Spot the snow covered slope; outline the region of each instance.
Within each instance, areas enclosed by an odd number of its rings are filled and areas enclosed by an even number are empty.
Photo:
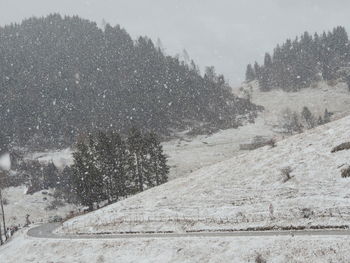
[[[350,178],[341,178],[340,171],[344,165],[350,163],[350,150],[346,150],[335,153],[330,153],[333,147],[350,140],[348,132],[350,125],[350,116],[278,142],[276,147],[272,148],[268,146],[246,153],[208,167],[199,170],[184,178],[180,178],[89,214],[75,218],[65,223],[61,231],[75,233],[121,232],[126,231],[174,231],[218,229],[234,229],[258,226],[321,225],[348,225],[350,218]],[[285,182],[280,170],[288,166],[292,169],[290,181]]]
[[[340,82],[334,86],[330,86],[325,82],[323,81],[316,83],[311,87],[303,89],[297,92],[285,92],[281,90],[274,90],[267,92],[261,92],[257,81],[252,81],[254,82],[245,83],[240,87],[232,89],[236,95],[245,97],[249,92],[252,102],[265,107],[263,118],[271,125],[274,125],[278,123],[278,118],[281,114],[282,110],[289,108],[293,111],[300,113],[303,107],[307,106],[313,114],[323,116],[325,109],[331,112],[335,113],[336,117],[349,115],[350,109],[350,93],[346,83]]]
[[[283,136],[274,131],[274,126],[278,125],[280,116],[282,110],[288,107],[293,111],[301,112],[302,108],[306,105],[314,115],[323,115],[325,108],[336,114],[335,118],[346,116],[350,111],[350,95],[346,83],[339,83],[333,87],[329,86],[324,82],[317,83],[317,88],[311,88],[304,89],[298,92],[285,92],[278,90],[267,92],[260,92],[257,82],[251,82],[233,90],[234,93],[239,96],[245,96],[245,91],[249,91],[255,104],[264,106],[265,110],[259,115],[254,124],[248,124],[235,129],[222,130],[212,135],[202,135],[191,137],[179,133],[179,139],[174,139],[163,143],[164,150],[169,157],[169,165],[171,166],[169,179],[173,179],[186,176],[192,172],[202,168],[230,158],[240,153],[239,148],[240,144],[249,142],[256,136],[274,137],[278,139]],[[71,148],[59,151],[54,151],[30,153],[25,157],[28,159],[34,159],[44,162],[54,161],[55,165],[61,168],[72,163]]]
[[[279,90],[275,90],[268,92],[260,92],[257,82],[252,82],[233,89],[233,92],[239,96],[245,96],[247,91],[250,93],[253,103],[264,106],[265,110],[259,115],[254,124],[248,124],[237,129],[230,129],[224,130],[209,136],[196,136],[196,137],[172,140],[163,144],[165,150],[169,157],[169,163],[171,166],[170,179],[186,176],[193,171],[203,167],[208,166],[227,159],[239,154],[239,144],[250,142],[256,136],[274,137],[277,139],[284,137],[275,131],[275,126],[279,124],[281,113],[285,108],[289,108],[293,111],[300,113],[303,107],[307,106],[314,115],[323,115],[326,108],[331,112],[335,112],[334,119],[346,116],[350,113],[350,93],[345,83],[339,83],[333,87],[329,86],[324,82],[318,82],[315,88],[310,87],[297,92],[284,92]]]
[[[254,124],[248,124],[237,129],[233,129],[223,130],[209,136],[198,136],[192,137],[184,136],[180,139],[176,139],[169,141],[163,143],[164,150],[169,157],[169,164],[171,167],[169,179],[173,179],[181,177],[185,177],[197,170],[234,157],[242,153],[239,149],[239,144],[249,142],[256,136],[274,137],[278,139],[283,137],[274,131],[273,127],[277,124],[280,113],[285,107],[289,107],[294,111],[301,111],[303,106],[309,107],[313,113],[317,113],[322,114],[325,108],[336,113],[339,117],[350,111],[350,95],[346,84],[342,83],[337,84],[335,87],[331,87],[322,82],[318,84],[318,88],[308,88],[295,93],[288,93],[280,91],[260,92],[256,83],[253,82],[248,85],[243,85],[243,90],[252,88],[252,99],[254,103],[265,106],[265,111],[261,113]],[[11,197],[10,204],[6,208],[14,212],[11,217],[16,217],[16,220],[11,220],[12,223],[22,223],[28,210],[36,221],[40,220],[41,214],[46,219],[48,212],[44,210],[47,203],[42,201],[42,196],[35,198],[25,196],[20,188],[8,190]],[[52,161],[61,169],[66,165],[72,164],[72,150],[68,148],[60,151],[53,151],[30,153],[24,157],[27,159],[35,159],[45,163]],[[64,215],[68,209],[63,209],[63,214],[59,211],[54,211],[48,214],[56,213]],[[242,90],[236,88],[234,92],[242,96]]]

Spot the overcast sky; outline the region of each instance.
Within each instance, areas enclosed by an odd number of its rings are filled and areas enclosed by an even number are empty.
[[[0,25],[16,22],[31,16],[41,16],[55,12],[71,15],[75,14],[95,21],[101,26],[103,19],[112,25],[119,24],[123,27],[135,38],[140,35],[146,35],[155,40],[160,38],[168,54],[181,53],[185,47],[189,54],[202,68],[207,65],[216,66],[217,72],[222,73],[229,79],[231,84],[236,85],[244,78],[244,72],[247,63],[262,60],[265,51],[271,51],[277,43],[283,42],[287,37],[293,38],[306,30],[310,32],[328,30],[338,25],[344,25],[349,32],[350,16],[350,0],[345,0],[185,0],[0,0]]]

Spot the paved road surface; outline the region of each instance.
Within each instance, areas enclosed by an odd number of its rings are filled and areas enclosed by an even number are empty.
[[[54,234],[53,231],[60,226],[60,223],[49,223],[38,226],[32,228],[27,232],[28,236],[36,238],[63,239],[112,239],[135,238],[170,238],[193,237],[253,237],[276,236],[289,236],[293,235],[298,236],[345,236],[350,235],[350,230],[316,230],[280,231],[245,231],[223,232],[207,232],[185,233],[154,233],[146,234],[148,233],[130,234],[95,234],[87,235],[89,234],[81,235],[62,235]]]

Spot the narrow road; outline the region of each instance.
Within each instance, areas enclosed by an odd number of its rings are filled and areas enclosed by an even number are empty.
[[[293,235],[298,236],[350,236],[350,230],[310,230],[278,231],[280,230],[272,231],[244,231],[222,232],[201,232],[179,233],[152,233],[122,234],[103,234],[65,235],[54,234],[53,231],[61,225],[60,223],[49,223],[38,226],[31,228],[27,233],[28,236],[35,238],[64,239],[114,239],[137,238],[171,238],[194,237],[257,237],[280,236],[289,236]]]

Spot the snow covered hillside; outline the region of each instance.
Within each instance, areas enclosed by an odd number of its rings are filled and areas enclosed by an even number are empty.
[[[324,82],[318,83],[318,88],[312,88],[304,89],[298,92],[285,92],[277,90],[266,92],[260,92],[257,82],[251,82],[234,89],[233,92],[240,96],[245,96],[247,91],[250,93],[253,103],[264,106],[265,110],[261,112],[253,124],[247,124],[236,129],[221,130],[211,135],[200,135],[192,137],[185,135],[184,133],[178,134],[178,138],[163,143],[164,149],[169,158],[169,165],[171,166],[169,178],[173,179],[186,176],[192,172],[201,168],[231,158],[239,153],[239,144],[250,142],[256,136],[273,137],[279,139],[284,136],[275,131],[274,127],[279,124],[279,119],[283,110],[288,107],[293,111],[301,112],[302,108],[306,106],[310,109],[312,113],[322,115],[326,108],[330,111],[335,113],[334,119],[345,116],[350,112],[350,95],[346,83],[339,83],[334,87],[330,87]],[[44,162],[54,161],[55,165],[61,168],[65,165],[72,164],[71,149],[66,149],[61,151],[54,151],[30,153],[25,157],[28,159],[34,159]]]
[[[268,146],[246,153],[208,167],[199,170],[184,178],[180,178],[89,214],[75,218],[66,222],[60,231],[72,233],[87,233],[141,231],[172,231],[179,232],[184,231],[237,229],[251,227],[280,226],[301,226],[348,225],[350,218],[350,195],[348,190],[350,186],[350,178],[341,178],[340,171],[346,164],[350,163],[350,151],[347,150],[331,153],[332,148],[344,142],[349,141],[348,128],[350,124],[350,116],[278,142],[276,147],[272,148]],[[286,182],[281,170],[287,167],[291,168],[291,179]]]
[[[325,82],[323,81],[316,83],[311,87],[303,89],[297,92],[287,92],[280,90],[274,90],[267,92],[261,92],[257,81],[247,83],[243,83],[241,87],[235,88],[232,91],[239,96],[244,97],[249,94],[253,103],[264,106],[265,110],[263,114],[263,117],[268,124],[273,125],[277,125],[282,111],[286,108],[290,108],[292,111],[301,112],[304,106],[308,107],[313,114],[322,116],[326,108],[331,112],[335,113],[335,117],[346,116],[350,111],[350,93],[346,83],[342,82],[337,83],[335,86],[330,86]]]
[[[169,163],[171,166],[170,178],[172,179],[185,176],[198,169],[227,159],[239,154],[239,144],[250,142],[256,136],[273,137],[280,140],[283,136],[274,129],[279,123],[282,111],[287,107],[300,113],[303,107],[307,106],[314,115],[323,115],[326,108],[330,111],[335,113],[334,118],[335,119],[345,116],[350,112],[350,95],[346,83],[339,83],[334,87],[330,87],[324,82],[317,83],[317,88],[311,88],[304,89],[298,92],[286,92],[275,90],[268,92],[260,92],[257,82],[251,82],[233,90],[233,92],[240,96],[245,96],[247,91],[250,93],[253,103],[264,106],[265,110],[260,113],[254,124],[248,124],[237,129],[229,129],[220,131],[212,135],[205,136],[187,137],[172,140],[163,144],[165,150],[169,157]]]
[[[248,85],[243,85],[243,89],[238,88],[233,91],[241,96],[244,96],[244,90],[251,90],[252,99],[254,103],[265,106],[265,110],[259,115],[254,124],[248,124],[237,129],[222,130],[212,135],[203,135],[192,137],[180,134],[178,139],[174,139],[163,143],[164,150],[169,157],[169,164],[171,167],[169,179],[173,179],[181,177],[185,177],[197,170],[234,157],[242,153],[239,149],[239,145],[250,141],[256,136],[274,137],[278,139],[283,137],[274,130],[274,126],[278,124],[279,117],[281,112],[285,107],[289,107],[291,110],[300,112],[303,106],[307,106],[313,113],[322,114],[325,108],[336,113],[335,118],[345,115],[350,109],[350,97],[346,84],[340,83],[333,87],[327,86],[326,83],[319,83],[320,88],[308,88],[295,93],[289,93],[275,90],[268,92],[260,92],[256,83],[252,82]],[[21,188],[13,189],[7,191],[11,197],[11,201],[6,208],[16,212],[11,217],[15,216],[17,220],[12,220],[13,223],[22,223],[24,217],[30,207],[34,207],[32,198],[25,196]],[[66,165],[72,164],[72,149],[66,149],[59,151],[53,151],[29,153],[25,157],[25,159],[36,160],[46,163],[53,161],[57,167],[61,169]],[[36,205],[36,211],[41,211],[37,213],[30,212],[31,215],[37,214],[47,218],[47,211],[45,211],[46,202],[41,201],[43,197],[40,197]],[[68,212],[64,209],[63,214],[59,211],[55,213],[64,215]],[[38,221],[40,217],[35,217],[35,221]],[[26,206],[28,209],[21,209]]]

